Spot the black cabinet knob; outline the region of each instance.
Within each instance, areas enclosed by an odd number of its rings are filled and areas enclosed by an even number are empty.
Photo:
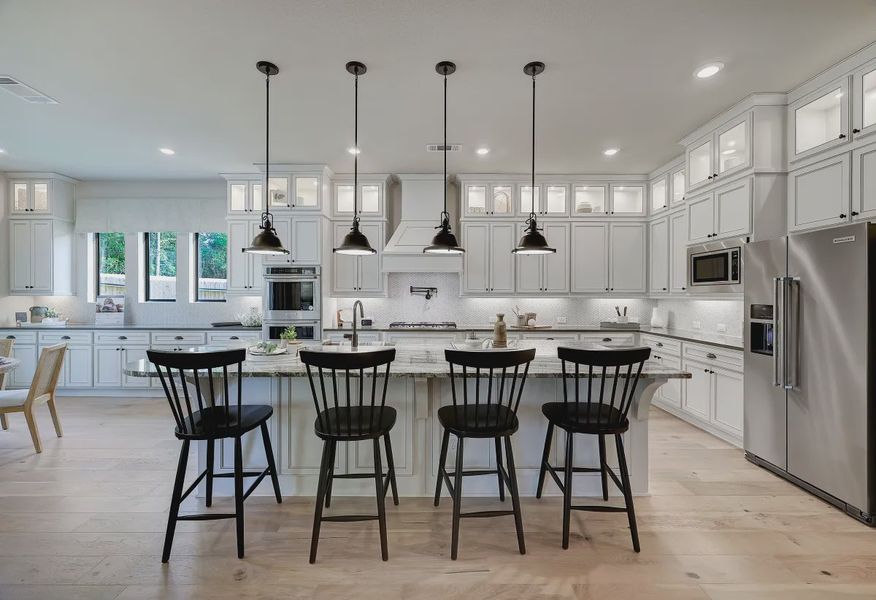
[[[852,217],[857,216],[860,214],[856,211],[852,211],[851,214]]]
[[[842,212],[839,216],[840,219],[843,219],[847,217],[847,215],[843,213]]]
[[[708,369],[704,369],[704,373],[709,373],[709,370]]]
[[[665,287],[662,288],[663,291],[667,291],[667,288]]]
[[[838,137],[838,139],[844,139],[848,136],[844,135],[846,134],[840,133]]]
[[[851,130],[853,134],[860,133],[861,130],[857,128],[855,128]]]

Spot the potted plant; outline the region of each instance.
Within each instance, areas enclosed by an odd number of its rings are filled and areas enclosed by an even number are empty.
[[[294,326],[288,326],[285,330],[281,332],[280,337],[281,342],[288,347],[290,346],[294,348],[299,346],[303,343],[297,339],[297,332]]]

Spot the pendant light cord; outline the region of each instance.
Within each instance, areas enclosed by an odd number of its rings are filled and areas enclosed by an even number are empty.
[[[443,74],[443,84],[444,90],[443,105],[443,117],[444,121],[443,125],[444,131],[443,155],[444,163],[444,209],[441,216],[442,220],[442,226],[445,221],[449,221],[449,214],[447,210],[447,72],[446,67]]]
[[[264,188],[265,208],[262,219],[262,225],[265,226],[267,222],[271,222],[273,216],[270,210],[269,170],[270,166],[269,155],[269,141],[270,131],[269,127],[270,119],[270,73],[266,72],[266,134],[265,138],[266,142],[266,160]]]
[[[533,225],[536,217],[534,209],[534,203],[536,191],[535,184],[535,166],[536,120],[536,75],[532,74],[532,132],[531,155],[531,185],[530,189],[531,203],[531,210],[527,224]]]
[[[355,74],[354,93],[354,174],[354,226],[359,221],[358,214],[357,200],[358,192],[358,156],[360,151],[358,147],[358,69]]]

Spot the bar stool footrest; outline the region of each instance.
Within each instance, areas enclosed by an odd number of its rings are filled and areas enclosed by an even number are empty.
[[[460,513],[459,518],[485,518],[503,516],[514,516],[514,510],[486,510],[484,511],[477,511],[465,513]]]
[[[574,505],[570,506],[571,511],[572,510],[596,512],[628,512],[626,508],[622,507],[609,506],[603,505]]]

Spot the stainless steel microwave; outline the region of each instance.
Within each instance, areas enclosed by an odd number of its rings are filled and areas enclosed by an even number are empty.
[[[733,239],[688,247],[688,283],[689,291],[693,293],[742,293],[742,247],[746,240],[737,238]]]

